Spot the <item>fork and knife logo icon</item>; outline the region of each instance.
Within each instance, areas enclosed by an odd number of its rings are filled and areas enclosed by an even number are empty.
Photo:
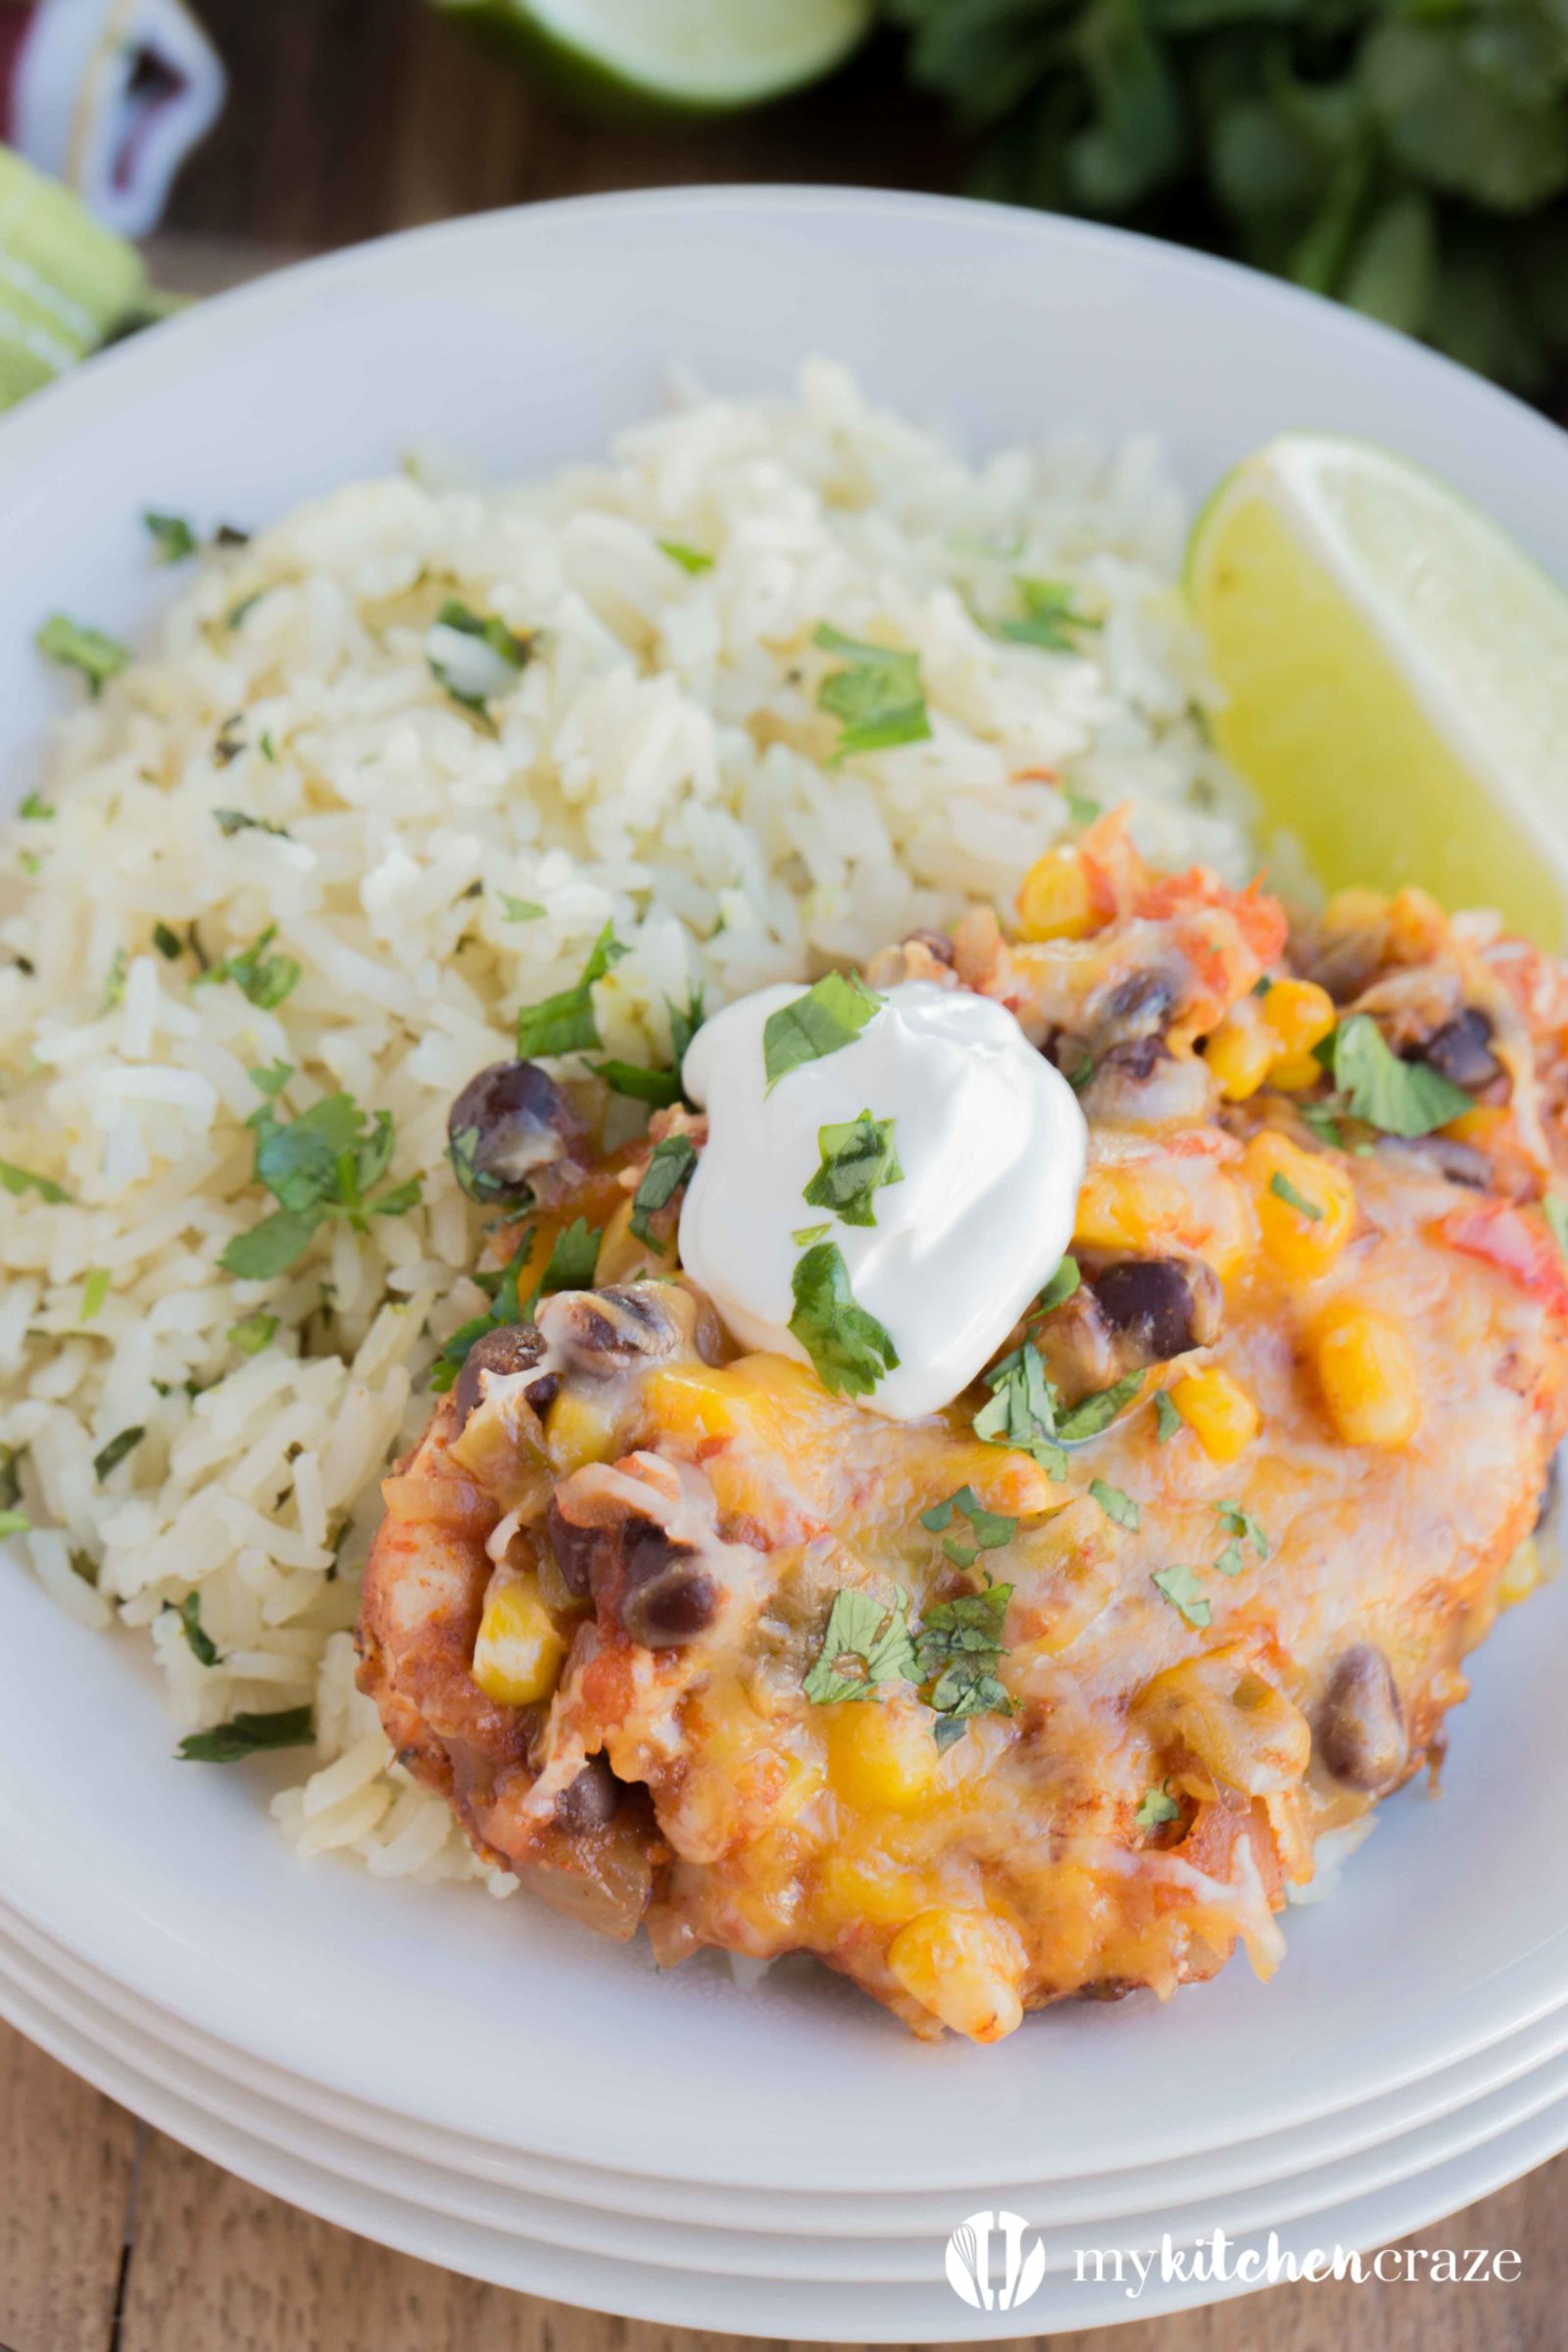
[[[956,2293],[974,2310],[1010,2312],[1028,2302],[1038,2290],[1046,2274],[1046,2253],[1038,2234],[1026,2243],[1027,2223],[1024,2218],[1006,2210],[998,2212],[984,2211],[968,2216],[949,2237],[945,2258],[948,2280]]]

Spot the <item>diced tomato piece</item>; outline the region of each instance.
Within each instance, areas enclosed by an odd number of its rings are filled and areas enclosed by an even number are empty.
[[[1528,1293],[1542,1299],[1553,1312],[1568,1315],[1568,1269],[1544,1219],[1505,1201],[1490,1200],[1452,1212],[1441,1222],[1440,1231],[1451,1247],[1494,1265]]]

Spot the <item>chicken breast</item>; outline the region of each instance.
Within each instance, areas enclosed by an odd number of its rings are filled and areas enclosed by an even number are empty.
[[[1350,894],[1292,941],[1276,901],[1144,870],[1114,819],[1085,837],[1069,892],[1025,884],[1013,940],[987,910],[880,958],[872,984],[918,976],[996,997],[1079,1088],[1091,1138],[1072,1256],[978,1387],[943,1413],[900,1424],[827,1392],[807,1365],[734,1349],[675,1260],[677,1200],[646,1186],[654,1146],[703,1147],[702,1121],[671,1109],[628,1155],[562,1154],[532,1224],[500,1235],[511,1285],[415,1452],[385,1484],[387,1515],[364,1584],[362,1675],[409,1770],[449,1798],[478,1849],[609,1934],[647,1928],[663,1962],[710,1944],[762,1958],[804,1949],[850,1975],[917,2032],[997,2039],[1036,2005],[1207,1978],[1241,1941],[1261,1973],[1276,1965],[1285,1891],[1311,1881],[1315,1849],[1439,1755],[1468,1651],[1536,1575],[1530,1541],[1568,1410],[1568,1282],[1551,1221],[1563,1149],[1568,992],[1561,969],[1479,918],[1448,919],[1422,896]],[[591,1289],[550,1288],[577,1216],[600,1220]]]

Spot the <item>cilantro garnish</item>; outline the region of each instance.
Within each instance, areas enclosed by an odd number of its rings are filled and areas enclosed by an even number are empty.
[[[808,1205],[833,1210],[845,1224],[870,1227],[876,1222],[872,1196],[879,1188],[904,1181],[894,1143],[894,1119],[876,1120],[867,1107],[852,1121],[824,1125],[817,1132],[822,1164],[805,1188],[803,1197]]]
[[[1139,1503],[1122,1490],[1095,1477],[1090,1483],[1089,1494],[1113,1522],[1135,1533],[1141,1526],[1141,1513]]]
[[[1392,1051],[1372,1015],[1359,1012],[1341,1024],[1318,1052],[1329,1067],[1348,1113],[1389,1134],[1410,1138],[1433,1132],[1473,1107],[1471,1097],[1426,1063],[1403,1061]]]
[[[566,1290],[581,1290],[592,1286],[603,1231],[591,1228],[580,1215],[556,1238],[540,1286],[541,1295]]]
[[[270,1345],[278,1327],[278,1316],[257,1312],[237,1322],[228,1329],[226,1336],[229,1342],[247,1355],[259,1354]]]
[[[812,640],[818,648],[841,657],[846,665],[826,676],[818,689],[817,706],[841,721],[841,733],[833,756],[834,760],[930,738],[931,731],[916,653],[858,641],[825,624],[817,629]]]
[[[942,1550],[956,1565],[966,1568],[973,1564],[978,1550],[1000,1548],[1011,1541],[1018,1523],[1016,1518],[989,1511],[981,1503],[968,1484],[920,1515],[920,1525],[931,1533],[944,1536]],[[967,1546],[947,1533],[956,1512],[967,1521],[975,1541]]]
[[[1344,1148],[1343,1133],[1331,1104],[1298,1101],[1296,1107],[1299,1115],[1317,1140],[1328,1148],[1338,1150]]]
[[[0,1158],[0,1185],[8,1193],[16,1197],[32,1190],[47,1204],[69,1203],[73,1197],[52,1179]]]
[[[843,1589],[835,1595],[816,1660],[802,1684],[806,1697],[816,1705],[868,1699],[882,1684],[916,1679],[916,1660],[908,1626],[909,1594],[900,1590],[891,1605],[862,1591]]]
[[[189,523],[181,517],[148,511],[143,513],[141,520],[154,541],[158,561],[165,564],[177,564],[195,554],[199,542]]]
[[[152,940],[159,953],[167,959],[172,961],[178,960],[183,951],[177,935],[166,922],[159,921],[153,927]]]
[[[447,599],[441,607],[425,646],[426,660],[433,676],[455,702],[490,727],[489,702],[509,690],[532,657],[532,639],[514,633],[498,616],[480,614],[457,599]]]
[[[656,541],[661,551],[688,574],[698,575],[711,569],[715,559],[691,546],[673,539],[661,538]]]
[[[678,1072],[672,1069],[656,1069],[612,1059],[595,1065],[596,1074],[603,1079],[612,1092],[654,1107],[669,1107],[683,1099]]]
[[[76,623],[58,612],[47,619],[35,634],[34,645],[45,657],[65,666],[74,667],[86,677],[91,695],[98,696],[104,684],[120,673],[127,664],[131,656],[126,648],[100,631]]]
[[[116,948],[106,979],[104,994],[99,1012],[106,1012],[118,1006],[123,999],[127,967],[127,957],[123,948]]]
[[[1558,1195],[1548,1193],[1542,1201],[1543,1212],[1562,1256],[1568,1261],[1568,1201]]]
[[[1055,1394],[1037,1348],[1026,1341],[1004,1357],[985,1376],[985,1385],[993,1391],[991,1400],[973,1419],[974,1434],[985,1442],[1027,1452],[1052,1479],[1061,1481],[1067,1477],[1066,1454],[1056,1439]]]
[[[276,925],[269,925],[248,948],[198,975],[204,984],[235,983],[252,1004],[263,1009],[273,1009],[290,995],[302,976],[302,966],[294,957],[285,955],[270,956],[266,952],[276,934]]]
[[[706,1018],[705,985],[699,981],[689,984],[686,1003],[682,1007],[666,997],[665,1002],[670,1023],[672,1055],[676,1071],[680,1070],[687,1051]]]
[[[1086,826],[1102,813],[1102,804],[1091,796],[1079,793],[1064,784],[1062,794],[1070,821],[1077,826]],[[1099,626],[1098,622],[1083,621],[1078,625]]]
[[[1080,1270],[1074,1257],[1069,1254],[1064,1256],[1056,1269],[1038,1297],[1033,1311],[1039,1313],[1049,1312],[1071,1298],[1081,1286]]]
[[[1146,1375],[1141,1370],[1130,1373],[1107,1389],[1085,1397],[1069,1411],[1058,1417],[1055,1434],[1063,1443],[1077,1443],[1102,1433],[1140,1392]]]
[[[231,837],[243,831],[257,830],[276,838],[293,839],[286,827],[244,811],[230,808],[214,808],[212,813],[224,837]]]
[[[111,1278],[108,1269],[94,1268],[87,1271],[83,1285],[82,1302],[79,1317],[80,1323],[87,1324],[93,1321],[101,1309],[110,1290]]]
[[[554,1056],[601,1046],[591,990],[626,953],[608,922],[595,942],[578,980],[572,986],[519,1011],[517,1018],[517,1057]]]
[[[1158,1788],[1152,1787],[1147,1789],[1135,1814],[1135,1823],[1139,1830],[1147,1834],[1178,1817],[1181,1809],[1179,1803],[1170,1793],[1168,1778]]]
[[[524,922],[543,918],[548,910],[543,905],[500,892],[498,897],[507,920]]]
[[[1256,1518],[1237,1501],[1222,1499],[1215,1504],[1216,1511],[1222,1523],[1233,1536],[1252,1544],[1260,1561],[1269,1557],[1269,1541]]]
[[[491,1308],[461,1326],[444,1345],[431,1367],[428,1378],[430,1390],[439,1395],[450,1390],[472,1346],[489,1331],[516,1324],[524,1318],[519,1294],[519,1275],[530,1254],[536,1229],[531,1226],[524,1231],[514,1253],[504,1268],[495,1272],[478,1272],[473,1278],[478,1288],[490,1297]],[[537,1294],[530,1296],[530,1306]]]
[[[146,1432],[143,1427],[137,1426],[122,1430],[110,1440],[93,1458],[93,1470],[98,1483],[103,1484],[111,1474],[144,1439]]]
[[[278,1200],[278,1209],[227,1245],[218,1262],[241,1280],[270,1280],[286,1272],[299,1258],[324,1219],[342,1216],[363,1233],[369,1215],[405,1215],[423,1197],[418,1177],[374,1195],[387,1173],[393,1148],[393,1123],[389,1112],[377,1112],[368,1130],[366,1114],[348,1093],[327,1097],[291,1121],[278,1121],[269,1099],[248,1120],[256,1136],[253,1178]],[[269,1083],[262,1090],[270,1096],[277,1089]]]
[[[803,994],[769,1015],[763,1030],[764,1067],[769,1090],[797,1066],[834,1054],[851,1044],[885,1003],[856,975],[831,972]]]
[[[1203,1593],[1195,1572],[1190,1566],[1176,1565],[1153,1573],[1152,1581],[1161,1593],[1179,1612],[1190,1626],[1200,1630],[1210,1626],[1212,1615],[1211,1603]]]
[[[1322,1221],[1325,1211],[1321,1204],[1306,1198],[1282,1171],[1276,1170],[1270,1175],[1268,1191],[1282,1200],[1298,1214],[1312,1221]]]
[[[1171,1400],[1167,1391],[1162,1388],[1156,1394],[1155,1399],[1156,1415],[1156,1444],[1163,1445],[1180,1433],[1183,1426],[1181,1415]]]
[[[56,809],[37,791],[29,791],[20,805],[18,813],[21,818],[31,821],[48,821],[54,819]]]
[[[1020,616],[997,623],[995,633],[1004,638],[1052,651],[1071,653],[1077,650],[1068,631],[1100,629],[1101,620],[1076,610],[1072,585],[1061,581],[1018,576],[1013,583],[1023,609]]]
[[[307,1704],[296,1708],[261,1713],[239,1712],[227,1722],[181,1740],[175,1752],[179,1759],[228,1764],[260,1752],[308,1744],[316,1738],[313,1709]]]
[[[698,1151],[686,1136],[669,1136],[657,1143],[634,1197],[630,1230],[644,1244],[662,1251],[663,1247],[653,1233],[648,1219],[666,1206],[686,1182],[697,1164]]]
[[[18,1509],[8,1507],[0,1510],[0,1539],[31,1532],[31,1522],[27,1514]]]
[[[165,1602],[165,1610],[178,1617],[188,1647],[201,1665],[211,1667],[219,1663],[220,1651],[202,1626],[200,1616],[200,1600],[198,1592],[191,1591],[178,1605]]]
[[[791,1234],[791,1240],[797,1247],[806,1248],[827,1236],[831,1230],[831,1223],[826,1221],[815,1225],[794,1229]]]
[[[1005,1653],[1002,1638],[1006,1608],[1012,1592],[1011,1585],[991,1585],[983,1592],[933,1604],[925,1612],[916,1646],[917,1669],[921,1683],[930,1683],[929,1701],[940,1718],[933,1731],[940,1750],[960,1737],[967,1720],[984,1713],[1012,1714],[1015,1702],[997,1678],[996,1668]]]
[[[889,1332],[874,1316],[855,1302],[846,1264],[837,1244],[829,1240],[811,1246],[798,1262],[791,1282],[795,1308],[787,1328],[805,1348],[821,1382],[831,1394],[854,1396],[870,1393],[885,1373],[898,1367],[900,1358]]]

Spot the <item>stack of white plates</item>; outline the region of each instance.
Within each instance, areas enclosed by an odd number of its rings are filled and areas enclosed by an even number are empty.
[[[1033,2333],[1174,2308],[1243,2283],[1152,2276],[1137,2295],[1130,2257],[1223,2230],[1244,2250],[1360,2248],[1420,2227],[1568,2145],[1568,1887],[1557,1865],[1568,1788],[1561,1696],[1568,1591],[1551,1590],[1504,1621],[1477,1662],[1438,1803],[1416,1788],[1392,1802],[1333,1899],[1290,1917],[1286,1963],[1266,1987],[1238,1964],[1172,2002],[1061,2007],[994,2049],[920,2045],[842,1983],[795,1962],[745,1988],[716,1955],[661,1978],[641,1948],[609,1946],[522,1900],[373,1880],[335,1860],[299,1865],[266,1816],[267,1770],[183,1767],[135,1651],[71,1624],[19,1573],[0,1584],[7,1698],[0,1712],[0,2011],[67,2064],[215,2161],[328,2218],[442,2264],[535,2292],[670,2324],[860,2342]],[[290,499],[435,439],[513,471],[587,451],[654,399],[660,364],[676,356],[721,386],[781,380],[805,350],[840,352],[881,389],[991,439],[1067,420],[1162,429],[1196,489],[1275,430],[1299,423],[1364,431],[1444,468],[1568,572],[1568,453],[1544,423],[1397,339],[1241,272],[1102,233],[928,201],[762,193],[608,201],[460,224],[337,259],[211,307],[86,371],[0,427],[0,644],[16,646],[55,607],[128,629],[146,601],[141,560],[105,528],[153,485],[171,510],[265,516]],[[974,2214],[1014,2213],[1045,2241],[1046,2277],[1022,2314],[958,2302],[944,2260],[950,2234]],[[0,770],[22,792],[39,703],[0,697]]]

